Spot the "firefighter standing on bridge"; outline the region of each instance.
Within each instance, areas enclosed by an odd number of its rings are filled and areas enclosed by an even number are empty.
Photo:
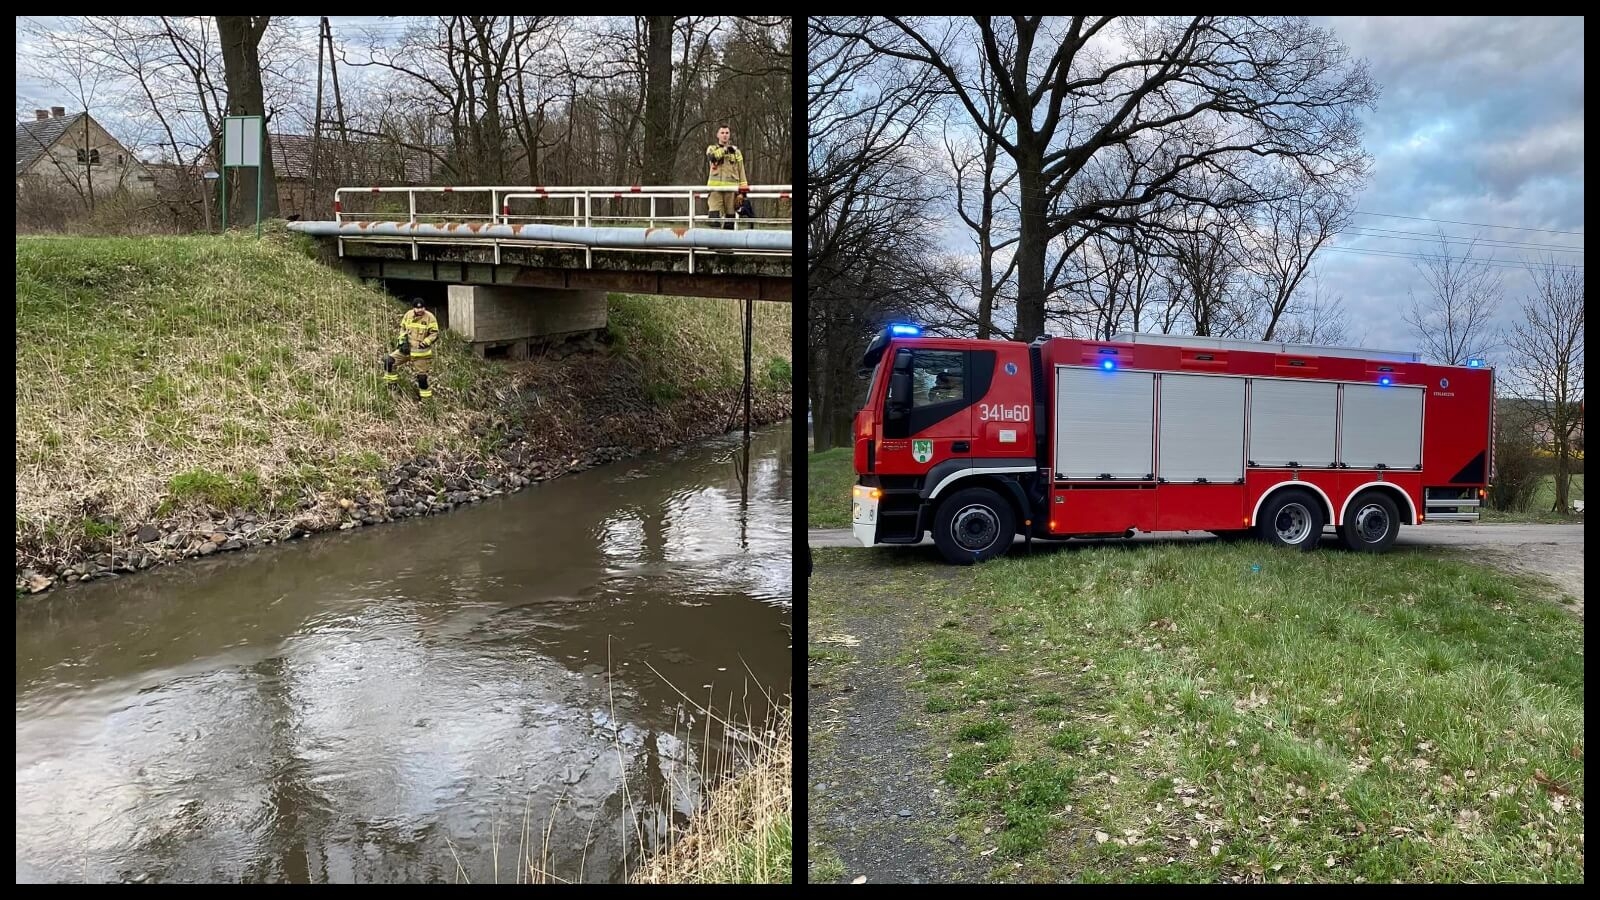
[[[731,129],[725,125],[717,129],[717,143],[707,147],[706,156],[709,167],[708,187],[738,187],[738,191],[715,191],[710,193],[708,200],[712,227],[733,230],[735,226],[735,217],[749,188],[743,156],[739,149],[731,143]]]
[[[396,383],[400,377],[395,370],[397,365],[410,365],[415,372],[420,396],[429,399],[432,395],[429,381],[434,345],[438,338],[440,331],[437,319],[426,307],[422,298],[414,298],[412,309],[407,311],[401,322],[402,330],[396,349],[384,358],[385,383]]]

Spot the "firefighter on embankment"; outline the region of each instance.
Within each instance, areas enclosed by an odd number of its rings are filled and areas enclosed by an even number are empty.
[[[712,191],[708,198],[710,223],[712,228],[734,229],[736,215],[749,188],[742,153],[731,141],[731,129],[725,125],[717,129],[717,143],[707,147],[706,158],[709,166],[708,187],[738,187],[738,191]]]
[[[396,348],[384,358],[385,383],[395,383],[400,379],[395,367],[409,365],[415,373],[420,396],[428,399],[433,395],[429,382],[433,353],[433,346],[439,336],[440,331],[437,319],[426,307],[422,298],[414,298],[413,307],[404,314],[401,324],[402,330]]]

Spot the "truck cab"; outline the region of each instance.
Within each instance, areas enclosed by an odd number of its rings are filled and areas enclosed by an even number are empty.
[[[1019,343],[921,336],[915,325],[889,325],[873,339],[861,361],[862,373],[872,375],[867,400],[853,422],[854,464],[859,479],[852,496],[853,533],[866,547],[876,543],[917,543],[930,528],[939,502],[958,482],[964,490],[981,485],[1010,497],[1007,510],[974,507],[959,513],[954,532],[965,537],[965,552],[982,552],[1003,541],[1006,546],[1028,521],[1026,500],[1017,489],[1016,476],[1032,474],[1036,467],[1035,411],[1026,346]],[[981,476],[1003,474],[1012,478],[985,480]]]

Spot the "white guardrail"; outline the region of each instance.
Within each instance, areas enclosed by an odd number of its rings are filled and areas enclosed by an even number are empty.
[[[594,249],[688,254],[690,272],[694,272],[696,256],[711,252],[747,255],[789,255],[790,250],[738,248],[710,250],[690,239],[673,246],[597,244],[589,240],[594,228],[634,228],[647,232],[655,229],[690,230],[700,228],[720,229],[727,219],[713,219],[698,207],[714,193],[738,193],[738,187],[633,185],[629,186],[445,186],[343,187],[334,190],[334,222],[342,226],[362,222],[412,225],[474,224],[512,226],[533,224],[563,227],[536,229],[543,237],[505,236],[502,229],[483,235],[453,232],[447,237],[438,236],[435,228],[424,229],[429,235],[364,234],[358,238],[343,236],[348,229],[340,227],[339,254],[344,256],[344,240],[410,244],[412,260],[417,260],[419,244],[492,244],[497,265],[502,244],[584,247],[586,267],[592,267]],[[345,198],[366,194],[405,194],[408,220],[401,220],[398,210],[363,212],[345,210]],[[473,211],[418,212],[418,198],[425,195],[483,195],[486,202]],[[791,185],[751,185],[745,192],[755,208],[793,199]],[[791,232],[792,216],[737,218],[735,231]]]

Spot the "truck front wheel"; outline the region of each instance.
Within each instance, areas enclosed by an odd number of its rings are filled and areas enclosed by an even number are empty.
[[[935,518],[933,532],[934,542],[945,560],[953,564],[969,565],[1003,555],[1009,550],[1015,535],[1015,521],[1011,506],[995,492],[984,488],[972,488],[957,492],[943,501]]]

